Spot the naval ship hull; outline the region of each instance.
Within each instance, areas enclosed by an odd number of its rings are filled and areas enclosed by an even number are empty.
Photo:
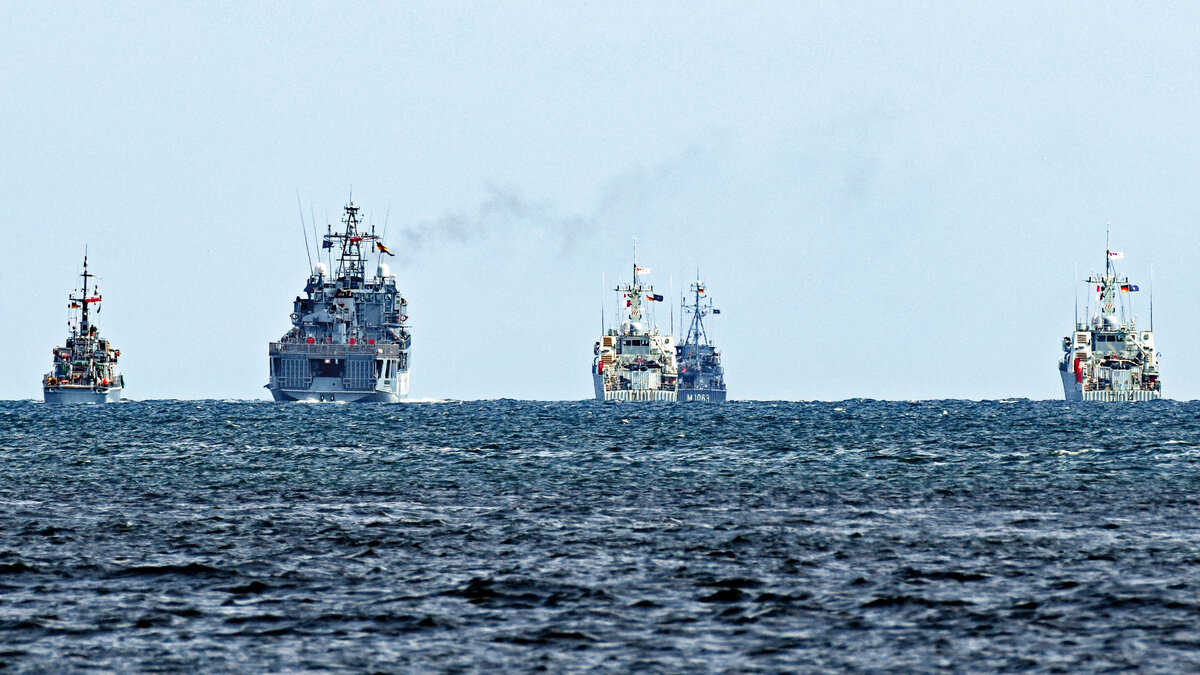
[[[94,404],[120,402],[123,387],[112,387],[105,389],[95,389],[88,387],[44,387],[44,402],[59,404]]]
[[[342,402],[365,403],[399,403],[402,399],[399,395],[388,392],[317,392],[313,391],[272,389],[271,393],[275,401],[282,402]]]
[[[331,402],[396,403],[405,398],[409,391],[409,373],[407,369],[407,355],[395,344],[322,345],[318,344],[271,343],[269,351],[270,359],[270,379],[266,387],[277,402]]]
[[[593,372],[593,377],[596,401],[635,402],[647,402],[651,401],[674,402],[679,400],[676,391],[668,389],[625,389],[605,390],[603,375]]]
[[[286,402],[342,402],[365,403],[398,403],[406,397],[408,392],[408,373],[403,373],[392,388],[379,388],[362,390],[348,389],[344,387],[341,378],[313,378],[312,384],[306,388],[291,389],[278,386],[267,385],[275,401]]]
[[[722,403],[726,401],[726,391],[723,389],[697,389],[680,387],[677,393],[678,401],[682,403],[695,401],[698,402],[720,402]]]
[[[1084,391],[1074,372],[1060,369],[1060,375],[1062,379],[1066,401],[1129,402],[1158,400],[1162,398],[1161,391],[1155,390],[1134,389],[1120,390],[1098,390]]]

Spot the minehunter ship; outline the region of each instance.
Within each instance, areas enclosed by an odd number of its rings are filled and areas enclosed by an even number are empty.
[[[296,297],[291,318],[293,326],[280,340],[269,344],[269,389],[276,401],[397,402],[408,394],[410,337],[406,301],[397,289],[395,278],[379,259],[391,254],[371,227],[370,233],[361,232],[359,209],[352,202],[344,208],[343,231],[335,232],[328,226],[320,250],[330,257],[337,256],[336,273],[330,278],[326,263],[315,262],[305,289],[305,298]],[[364,270],[369,253],[378,252],[376,275],[366,279]]]
[[[726,398],[726,388],[720,355],[708,337],[704,321],[704,316],[721,313],[719,309],[713,309],[711,298],[707,297],[704,283],[699,279],[690,286],[691,303],[683,303],[682,309],[685,314],[692,314],[686,338],[676,347],[678,368],[677,395],[679,402],[698,401],[725,402]]]
[[[1063,338],[1064,355],[1058,364],[1067,401],[1146,401],[1161,399],[1161,386],[1153,333],[1153,307],[1151,298],[1151,330],[1139,330],[1132,316],[1126,313],[1126,295],[1140,290],[1125,277],[1118,277],[1113,262],[1123,258],[1122,252],[1107,250],[1104,275],[1088,277],[1089,290],[1097,295],[1098,309],[1091,319],[1090,327],[1076,318],[1074,333]]]
[[[662,302],[663,296],[653,293],[653,287],[642,284],[640,277],[651,271],[637,265],[635,248],[632,283],[620,285],[615,290],[621,294],[625,312],[619,327],[606,330],[594,347],[595,356],[592,369],[596,400],[602,401],[662,401],[673,402],[677,400],[677,377],[676,352],[672,336],[659,334],[657,327],[651,328],[643,311],[643,302]]]
[[[69,295],[69,307],[72,313],[69,336],[64,346],[53,349],[54,369],[43,377],[44,402],[49,403],[106,403],[120,401],[125,380],[116,366],[121,352],[114,348],[107,339],[100,337],[98,327],[90,322],[89,307],[95,305],[97,315],[100,310],[101,296],[97,287],[92,287],[89,295],[89,280],[95,276],[88,271],[88,262],[85,254],[82,273],[83,283],[79,295]]]

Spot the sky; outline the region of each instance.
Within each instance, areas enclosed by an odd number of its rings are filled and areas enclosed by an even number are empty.
[[[105,300],[95,322],[121,352],[128,399],[267,399],[267,343],[282,336],[309,272],[301,219],[335,223],[350,195],[397,256],[391,265],[409,305],[413,337],[411,395],[418,399],[586,399],[602,311],[616,312],[615,284],[630,279],[634,243],[656,291],[675,298],[699,272],[722,315],[710,321],[732,398],[768,400],[1062,398],[1057,361],[1074,316],[1075,280],[1103,267],[1106,231],[1125,256],[1118,270],[1140,286],[1132,313],[1147,326],[1152,268],[1155,328],[1166,397],[1200,398],[1200,325],[1197,253],[1200,249],[1200,4],[1049,3],[560,2],[0,3],[0,299],[0,399],[40,399],[40,380],[67,331],[67,295],[76,287],[85,246]],[[665,302],[654,317],[661,331],[670,331],[671,311]]]

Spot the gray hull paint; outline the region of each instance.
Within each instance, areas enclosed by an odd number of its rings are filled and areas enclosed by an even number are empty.
[[[123,389],[119,387],[99,391],[90,389],[60,388],[44,388],[44,399],[45,403],[68,404],[111,403],[120,402]]]
[[[317,392],[309,390],[294,390],[270,389],[275,401],[290,402],[323,402],[386,403],[397,403],[401,401],[401,397],[393,393],[376,391],[366,392],[341,391],[335,392]]]
[[[298,402],[397,403],[406,398],[409,390],[408,373],[400,373],[396,380],[374,381],[375,387],[360,389],[347,389],[339,378],[316,378],[306,387],[291,387],[283,386],[280,378],[272,378],[273,382],[265,386],[271,393],[275,401],[288,402]]]
[[[1064,389],[1065,400],[1070,401],[1082,401],[1082,385],[1076,381],[1076,377],[1074,372],[1060,369],[1060,374]]]
[[[677,394],[679,402],[726,402],[726,391],[722,389],[693,389],[679,388]]]

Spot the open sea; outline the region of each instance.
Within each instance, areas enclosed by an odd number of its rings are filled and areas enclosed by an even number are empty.
[[[785,671],[1197,671],[1200,662],[1200,403],[1113,405],[1052,402],[854,401],[836,403],[614,404],[497,401],[354,405],[200,401],[133,402],[100,407],[0,402],[0,670],[15,672],[142,671],[166,672]]]

